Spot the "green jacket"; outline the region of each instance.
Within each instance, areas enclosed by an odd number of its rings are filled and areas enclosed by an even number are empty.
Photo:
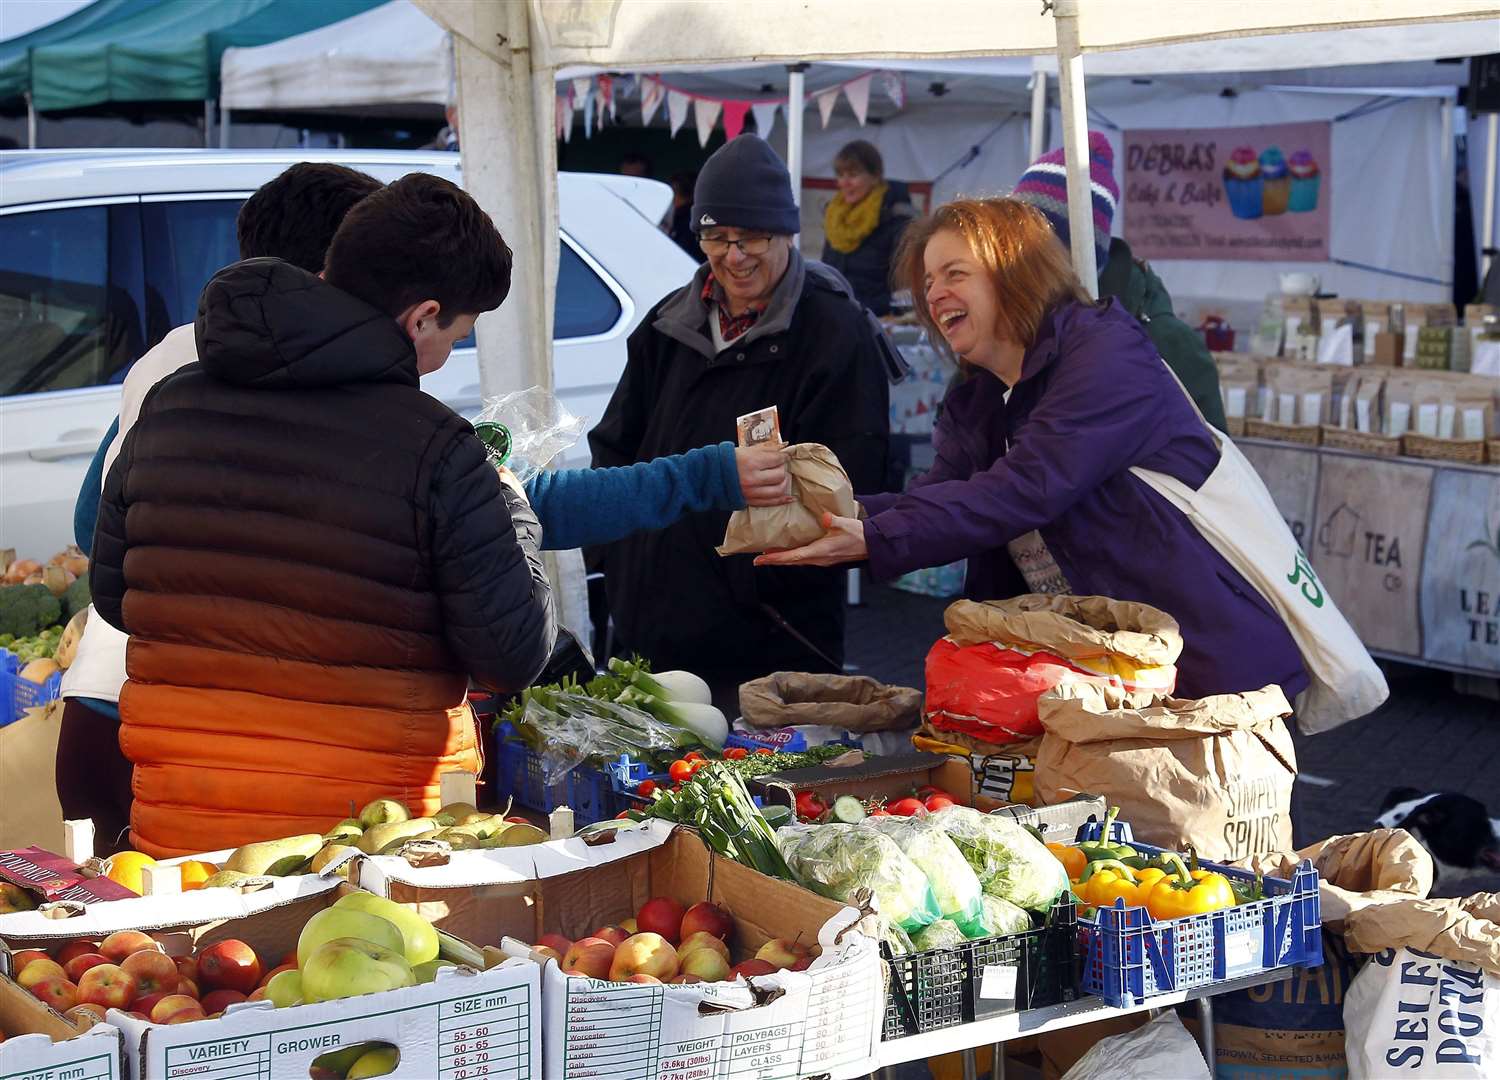
[[[1100,298],[1117,297],[1124,308],[1144,326],[1163,358],[1192,397],[1207,421],[1222,432],[1227,427],[1216,367],[1203,338],[1175,315],[1171,298],[1164,284],[1146,263],[1134,259],[1127,244],[1118,237],[1111,239],[1108,260],[1100,274],[1099,286]]]

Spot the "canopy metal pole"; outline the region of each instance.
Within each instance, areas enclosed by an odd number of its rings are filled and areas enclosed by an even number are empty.
[[[1500,113],[1492,113],[1488,115],[1487,148],[1488,152],[1485,168],[1483,215],[1482,249],[1493,249],[1498,245],[1494,233],[1497,178],[1497,165],[1500,161]],[[1488,272],[1495,256],[1486,254],[1482,258],[1481,277]]]
[[[219,145],[221,149],[230,148],[231,109],[227,108],[221,108],[220,112]]]
[[[1039,68],[1033,72],[1031,91],[1031,119],[1029,160],[1035,162],[1046,150],[1047,100],[1047,73]]]
[[[204,147],[210,149],[213,145],[213,115],[214,103],[213,99],[204,99]]]
[[[1079,0],[1056,0],[1055,9],[1060,99],[1067,169],[1068,213],[1073,265],[1078,277],[1091,296],[1098,296],[1098,269],[1096,260],[1083,60],[1079,44],[1078,20]]]
[[[802,190],[805,92],[805,76],[806,64],[787,65],[789,74],[787,112],[788,135],[787,140],[788,151],[787,158],[788,170],[791,175],[794,199],[800,207]]]
[[[28,149],[37,149],[37,115],[31,91],[27,91],[24,96],[27,108]]]

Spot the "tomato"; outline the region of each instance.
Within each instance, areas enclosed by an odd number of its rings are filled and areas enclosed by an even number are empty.
[[[891,816],[890,812],[883,807],[878,807],[868,811],[867,815],[868,817]]]
[[[687,759],[691,769],[691,773],[695,774],[711,762],[701,757],[695,758],[691,758]]]
[[[631,811],[623,811],[615,816],[615,820],[631,820]]]
[[[886,806],[889,813],[894,815],[907,817],[924,815],[927,813],[927,809],[922,802],[915,798],[907,797]]]
[[[916,792],[916,798],[924,800],[930,796],[936,794],[946,794],[934,786],[929,784],[919,787]]]
[[[768,748],[758,748],[755,752],[756,754],[765,755],[771,755],[775,752]]]
[[[956,805],[955,801],[945,793],[938,792],[929,796],[924,803],[926,810],[930,813],[934,813],[946,807],[950,807]]]
[[[704,755],[698,751],[692,751],[684,755],[684,760],[691,762],[705,760]]]
[[[672,780],[679,783],[688,780],[693,774],[693,764],[685,760],[680,759],[672,762],[669,768],[669,775]]]
[[[636,790],[637,795],[644,798],[650,798],[657,789],[658,785],[657,782],[651,779],[646,779],[639,784]]]
[[[748,749],[741,747],[733,747],[725,750],[723,756],[725,760],[740,760],[748,757]]]

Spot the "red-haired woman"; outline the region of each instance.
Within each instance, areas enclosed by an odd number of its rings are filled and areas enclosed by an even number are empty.
[[[760,556],[764,564],[829,565],[866,560],[878,580],[967,558],[966,594],[981,601],[1041,590],[1145,602],[1174,616],[1183,632],[1177,693],[1194,697],[1279,685],[1291,699],[1309,685],[1299,650],[1280,617],[1179,511],[1129,471],[1134,465],[1169,475],[1197,490],[1219,461],[1216,442],[1139,324],[1115,302],[1090,301],[1052,229],[1038,210],[1009,198],[951,202],[907,230],[895,272],[911,288],[919,318],[962,359],[968,377],[949,394],[934,435],[936,464],[903,494],[860,496],[866,520],[834,518],[828,535],[805,548]]]

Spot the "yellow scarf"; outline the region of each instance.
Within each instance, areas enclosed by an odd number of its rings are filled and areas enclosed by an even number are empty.
[[[882,206],[888,185],[883,182],[874,187],[859,203],[851,204],[838,195],[828,205],[825,215],[825,238],[835,251],[845,254],[852,253],[874,230],[879,223]]]

